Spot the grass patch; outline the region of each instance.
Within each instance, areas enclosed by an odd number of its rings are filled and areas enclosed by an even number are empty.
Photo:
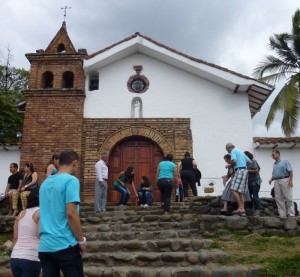
[[[260,265],[263,269],[263,277],[300,277],[300,237],[288,237],[266,236],[262,236],[258,234],[251,234],[246,235],[242,232],[231,232],[231,235],[223,234],[218,234],[217,237],[212,238],[214,242],[213,246],[218,248],[229,254],[229,260],[225,263],[228,265]]]
[[[274,257],[266,258],[266,265],[264,269],[264,276],[269,277],[295,277],[300,276],[300,252],[293,256],[285,258],[278,257]]]

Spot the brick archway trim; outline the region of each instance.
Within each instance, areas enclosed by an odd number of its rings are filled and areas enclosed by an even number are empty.
[[[164,154],[165,155],[169,153],[173,153],[173,150],[170,144],[164,136],[160,133],[150,128],[144,127],[132,127],[124,129],[123,129],[112,134],[106,139],[99,150],[100,153],[105,150],[111,152],[114,146],[118,144],[121,140],[134,136],[138,136],[145,137],[153,141],[160,147]]]

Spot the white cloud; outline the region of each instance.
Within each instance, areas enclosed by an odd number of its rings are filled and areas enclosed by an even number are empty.
[[[46,48],[60,27],[63,20],[63,12],[60,8],[66,5],[72,8],[67,11],[67,26],[70,37],[76,48],[86,48],[91,53],[99,50],[139,31],[139,32],[180,51],[196,57],[246,75],[250,75],[264,55],[270,53],[266,46],[268,42],[268,38],[275,33],[290,32],[292,15],[300,6],[298,1],[290,0],[253,0],[249,1],[231,0],[188,0],[184,1],[178,0],[125,0],[89,0],[85,1],[77,0],[66,0],[62,2],[58,0],[0,0],[1,15],[0,20],[0,51],[5,53],[8,42],[13,47],[14,66],[29,69],[29,63],[23,54],[33,52],[37,49]],[[267,104],[253,121],[255,134],[277,134],[277,131],[267,133],[262,127],[264,123],[263,118],[267,112]]]

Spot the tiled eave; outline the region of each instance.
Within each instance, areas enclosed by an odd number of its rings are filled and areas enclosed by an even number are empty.
[[[287,149],[300,148],[300,137],[254,137],[253,140],[253,147],[256,149],[261,148],[265,148],[274,149],[278,148],[282,149],[283,148]]]

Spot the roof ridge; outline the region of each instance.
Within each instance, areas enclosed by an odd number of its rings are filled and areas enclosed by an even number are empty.
[[[193,61],[207,65],[221,70],[235,75],[246,79],[256,81],[267,86],[271,88],[274,88],[274,86],[263,81],[241,74],[237,72],[221,66],[206,61],[192,56],[184,53],[157,41],[148,36],[140,34],[141,33],[137,32],[136,33],[128,37],[102,49],[84,58],[87,60],[92,58],[114,47],[132,39],[138,36],[139,36],[155,44],[160,47],[164,48],[172,52],[182,56]]]

